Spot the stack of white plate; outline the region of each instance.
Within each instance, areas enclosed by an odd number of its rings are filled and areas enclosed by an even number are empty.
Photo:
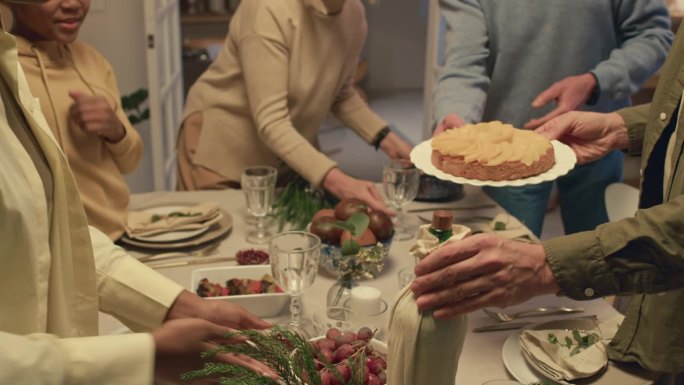
[[[152,235],[132,235],[124,234],[120,240],[124,244],[143,248],[161,250],[172,250],[198,246],[215,240],[226,234],[231,229],[233,221],[230,214],[221,209],[219,211],[220,219],[216,220],[206,220],[206,226],[202,226],[188,230],[173,230]],[[175,203],[141,208],[138,210],[144,210],[152,215],[164,216],[174,212],[185,212],[198,203]]]

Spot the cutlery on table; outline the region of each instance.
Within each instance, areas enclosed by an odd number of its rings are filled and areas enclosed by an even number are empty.
[[[219,262],[232,261],[236,259],[234,256],[226,256],[222,257],[209,257],[205,258],[188,260],[155,264],[147,265],[154,269],[168,268],[199,264],[206,264]]]
[[[496,205],[492,204],[482,204],[484,205],[462,206],[454,206],[432,207],[425,207],[421,208],[407,209],[406,212],[411,213],[423,212],[427,212],[437,210],[450,210],[454,211],[461,210],[472,210],[489,209],[493,209],[497,207]]]
[[[532,324],[532,322],[525,321],[521,322],[499,322],[492,324],[477,327],[473,329],[473,332],[484,332],[506,330],[519,329],[524,328]],[[570,319],[588,319],[596,321],[599,318],[595,315],[587,315],[574,318]]]
[[[496,331],[505,330],[518,329],[522,328],[531,324],[531,322],[506,322],[504,323],[499,323],[488,325],[477,327],[472,330],[475,332],[481,332]]]
[[[561,306],[556,307],[541,307],[519,311],[514,313],[508,313],[492,311],[486,308],[482,309],[489,317],[500,322],[509,322],[520,317],[526,317],[541,316],[561,314],[569,314],[583,312],[584,308],[573,308]]]
[[[487,216],[481,216],[477,216],[459,217],[454,217],[453,222],[458,224],[461,223],[467,223],[478,222],[487,223],[493,220],[495,217]],[[420,220],[426,223],[430,223],[432,219],[425,215],[419,214],[418,217]]]
[[[145,263],[178,258],[200,257],[204,257],[213,255],[220,245],[220,242],[214,242],[210,244],[197,250],[185,252],[169,252],[157,254],[147,255],[137,258],[141,262]]]

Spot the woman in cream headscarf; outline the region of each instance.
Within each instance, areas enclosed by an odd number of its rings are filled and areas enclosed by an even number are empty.
[[[179,138],[179,188],[184,189],[221,188],[238,184],[243,167],[260,164],[274,166],[282,173],[293,170],[315,185],[320,185],[339,198],[356,197],[367,201],[371,207],[388,211],[373,183],[354,178],[342,172],[335,163],[316,148],[318,131],[327,113],[331,112],[366,141],[381,149],[392,158],[407,158],[411,147],[393,132],[387,133],[388,124],[373,112],[353,87],[354,74],[367,32],[365,13],[361,0],[251,0],[242,2],[230,24],[230,29],[223,48],[215,61],[190,89],[184,113],[184,122]]]

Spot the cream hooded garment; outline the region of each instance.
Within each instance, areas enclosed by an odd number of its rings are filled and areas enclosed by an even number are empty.
[[[120,96],[113,70],[107,60],[93,48],[84,43],[76,42],[67,45],[52,41],[41,41],[31,42],[21,37],[17,37],[20,63],[26,75],[31,92],[38,100],[46,120],[63,152],[66,156],[80,192],[89,223],[115,240],[123,234],[127,217],[130,192],[123,175],[131,172],[137,167],[142,155],[142,140],[129,121],[121,106]],[[106,98],[126,131],[124,138],[119,142],[111,143],[97,135],[84,131],[69,116],[69,108],[74,103],[68,91],[78,91],[88,95],[100,95]]]
[[[89,384],[151,384],[154,364],[154,346],[150,334],[134,334],[98,337],[98,309],[114,315],[135,330],[147,330],[158,327],[182,288],[141,264],[112,243],[105,235],[93,228],[89,228],[72,174],[40,111],[40,105],[30,92],[23,72],[19,65],[14,37],[0,29],[0,72],[2,84],[2,102],[0,106],[0,240],[0,384]]]
[[[454,385],[459,359],[466,333],[467,319],[463,316],[448,320],[439,320],[434,318],[431,311],[421,312],[417,307],[413,293],[408,285],[398,293],[390,310],[390,318],[388,332],[388,374],[387,383],[391,385]],[[453,236],[440,245],[436,236],[428,232],[429,224],[420,227],[416,243],[409,252],[416,258],[422,258],[444,244],[462,239],[470,233],[470,228],[453,224]]]

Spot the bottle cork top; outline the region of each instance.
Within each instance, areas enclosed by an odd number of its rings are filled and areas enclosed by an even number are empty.
[[[433,215],[431,227],[436,229],[443,230],[450,230],[452,225],[453,217],[454,217],[452,213],[448,211],[444,210],[437,210],[433,212]]]

